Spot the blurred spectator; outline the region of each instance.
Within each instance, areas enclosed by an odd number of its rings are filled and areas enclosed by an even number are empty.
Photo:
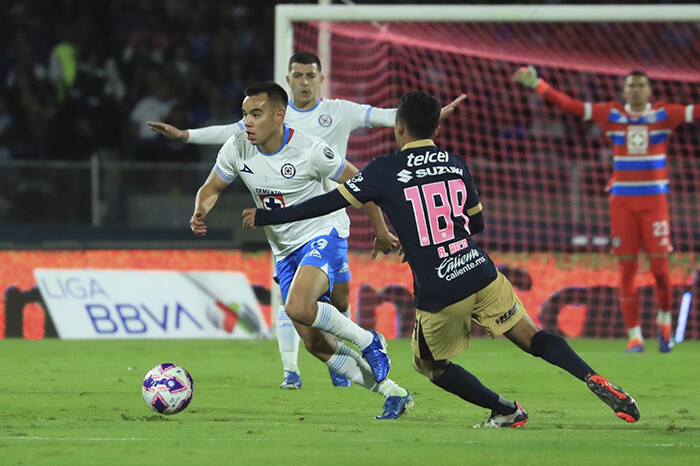
[[[159,149],[165,146],[165,141],[149,129],[145,122],[150,120],[157,121],[167,120],[176,102],[172,95],[171,88],[169,81],[157,68],[153,67],[147,74],[149,92],[139,100],[131,112],[129,119],[131,127],[131,136],[134,141],[134,153],[137,160],[153,160],[158,158],[162,153]]]
[[[11,140],[15,131],[15,119],[10,111],[8,101],[4,94],[0,93],[0,161],[9,159],[11,155],[10,147],[12,143]]]

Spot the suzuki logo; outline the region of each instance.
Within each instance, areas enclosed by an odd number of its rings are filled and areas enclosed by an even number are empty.
[[[397,177],[398,181],[405,183],[406,183],[413,178],[412,174],[413,173],[405,169],[404,169],[397,173]]]

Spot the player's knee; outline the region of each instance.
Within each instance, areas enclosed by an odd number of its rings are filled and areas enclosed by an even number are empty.
[[[415,356],[413,358],[413,366],[415,371],[429,378],[430,378],[431,372],[428,367],[426,363],[426,362]]]
[[[345,313],[349,308],[349,297],[345,295],[341,296],[332,296],[331,303],[337,309],[342,313]]]
[[[416,371],[431,380],[433,380],[441,375],[444,371],[449,363],[446,361],[435,361],[423,360],[414,355],[413,362],[413,366]]]
[[[310,305],[302,300],[296,299],[290,296],[285,305],[286,313],[289,317],[292,320],[305,325],[312,325],[314,320],[312,316],[316,314],[311,312],[316,310],[316,304],[313,302],[313,309],[311,309]]]
[[[634,282],[638,267],[636,258],[633,260],[620,260],[619,264],[620,280],[620,293],[626,296],[635,293]]]
[[[659,275],[654,274],[655,281],[657,286],[663,288],[665,288],[671,286],[670,278],[670,274],[666,273],[667,274],[657,274]]]
[[[666,285],[670,283],[670,275],[668,257],[652,257],[650,260],[650,265],[651,271],[657,283],[662,286]]]
[[[532,337],[530,344],[530,354],[536,357],[542,357],[546,350],[554,346],[559,346],[562,344],[567,344],[564,338],[557,334],[545,330],[541,330]]]
[[[295,315],[298,311],[298,306],[296,301],[290,296],[284,304],[284,308],[286,313],[288,317],[294,320]]]

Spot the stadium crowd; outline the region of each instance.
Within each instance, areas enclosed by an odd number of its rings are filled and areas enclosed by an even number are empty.
[[[273,8],[260,8],[258,2],[217,0],[202,2],[187,0],[116,0],[108,2],[31,0],[18,2],[0,1],[0,41],[4,44],[0,51],[0,159],[44,159],[85,160],[99,149],[114,149],[126,160],[169,160],[178,150],[178,160],[197,160],[197,148],[169,142],[148,130],[145,120],[165,120],[187,127],[226,123],[240,117],[240,104],[245,83],[255,79],[272,77]]]
[[[0,159],[86,160],[93,154],[106,149],[122,160],[161,161],[169,160],[194,161],[211,155],[212,148],[199,148],[170,141],[156,135],[143,123],[147,120],[167,121],[177,127],[190,128],[229,123],[240,118],[240,104],[246,84],[273,77],[274,2],[210,0],[204,2],[192,0],[114,0],[107,2],[84,0],[0,0],[0,40],[3,46],[0,50]],[[518,3],[562,3],[555,0]],[[289,0],[285,3],[315,3]],[[378,3],[373,1],[358,1],[354,3]],[[435,3],[463,3],[439,1]]]

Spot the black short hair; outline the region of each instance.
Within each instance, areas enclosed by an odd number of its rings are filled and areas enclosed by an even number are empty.
[[[290,71],[293,63],[306,64],[316,64],[319,71],[321,71],[322,68],[320,60],[316,55],[306,51],[302,51],[294,54],[290,57],[288,64],[288,71]]]
[[[264,81],[260,83],[249,87],[245,89],[244,93],[247,97],[259,95],[265,93],[273,104],[274,103],[283,108],[286,108],[288,100],[288,94],[282,87],[273,81]]]
[[[439,123],[439,119],[441,107],[438,101],[432,96],[424,92],[416,91],[408,93],[401,97],[398,106],[396,119],[405,124],[410,134],[416,138],[427,139],[432,138]]]
[[[647,79],[647,81],[649,81],[649,77],[648,76],[645,72],[638,70],[634,70],[630,72],[625,76],[625,80],[629,77],[643,77]]]

